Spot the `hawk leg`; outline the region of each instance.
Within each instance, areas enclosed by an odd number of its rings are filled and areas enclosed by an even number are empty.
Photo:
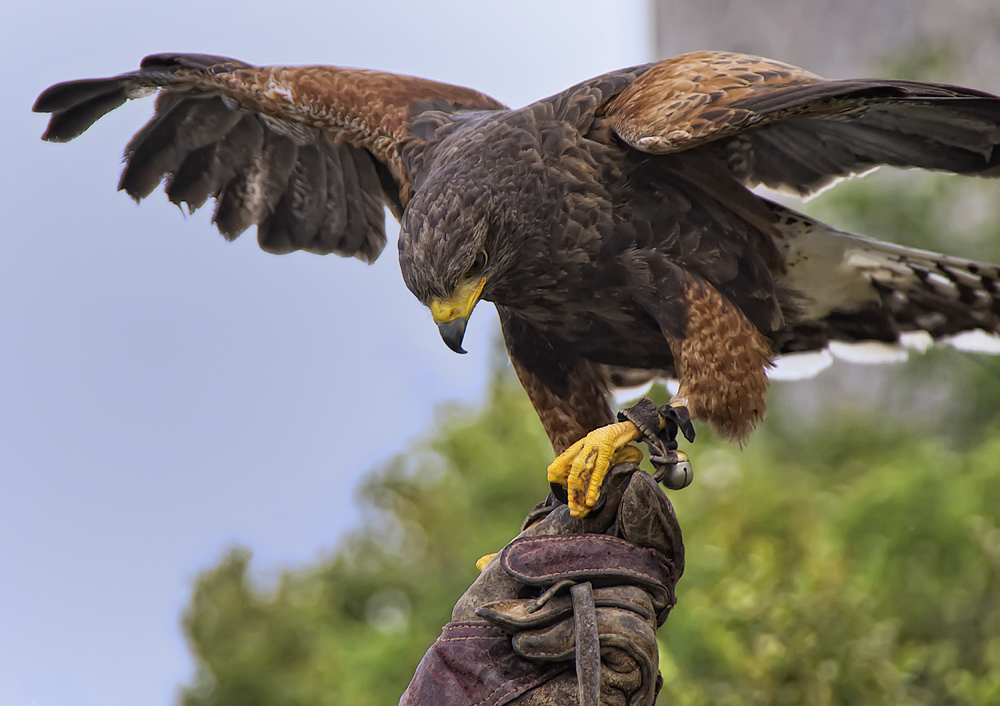
[[[548,467],[548,482],[567,488],[566,501],[574,517],[583,517],[595,508],[600,498],[600,488],[609,469],[617,463],[641,461],[642,453],[628,444],[637,440],[649,441],[657,434],[664,440],[650,447],[655,459],[662,457],[665,464],[685,464],[686,458],[676,452],[676,443],[672,440],[680,429],[689,440],[695,436],[691,416],[683,406],[664,407],[662,413],[649,401],[653,414],[645,423],[643,419],[619,416],[617,424],[607,402],[608,376],[600,366],[575,356],[572,349],[546,338],[502,307],[498,307],[511,363],[547,432],[558,458]],[[678,485],[667,479],[668,487],[684,487],[687,481]]]

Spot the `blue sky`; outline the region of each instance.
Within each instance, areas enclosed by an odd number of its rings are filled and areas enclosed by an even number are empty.
[[[404,72],[471,86],[516,106],[555,92],[583,78],[649,59],[644,2],[356,3],[281,1],[232,4],[182,1],[162,4],[101,0],[91,3],[37,2],[0,5],[0,53],[7,73],[0,111],[5,156],[0,182],[5,223],[0,241],[0,611],[0,704],[7,706],[138,706],[171,704],[193,668],[178,623],[196,576],[236,543],[251,547],[264,574],[324,556],[357,517],[353,493],[358,478],[428,429],[440,404],[480,400],[497,328],[494,313],[484,306],[471,321],[465,357],[446,350],[428,314],[402,285],[395,256],[396,223],[389,221],[390,245],[376,264],[299,254],[275,258],[258,250],[253,232],[228,245],[209,223],[210,209],[186,218],[159,191],[138,207],[116,189],[122,147],[152,111],[152,101],[130,102],[69,145],[41,143],[46,118],[29,112],[37,93],[56,81],[130,71],[149,52],[188,51],[228,55],[259,64],[332,63]],[[397,425],[390,439],[381,426],[389,402]]]

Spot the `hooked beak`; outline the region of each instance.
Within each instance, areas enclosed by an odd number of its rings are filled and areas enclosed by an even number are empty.
[[[453,351],[460,354],[465,354],[466,352],[461,345],[463,340],[467,322],[467,319],[462,318],[458,318],[452,321],[439,323],[438,326],[441,336],[446,345]]]
[[[468,319],[479,298],[485,284],[485,277],[465,279],[459,283],[450,297],[446,300],[436,299],[432,300],[429,305],[433,319],[437,324],[442,338],[445,343],[452,351],[462,354],[467,353],[461,346],[463,339]]]

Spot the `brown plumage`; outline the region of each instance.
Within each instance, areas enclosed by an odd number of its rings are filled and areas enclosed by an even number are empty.
[[[884,164],[990,177],[1000,174],[1000,98],[969,89],[891,80],[830,81],[771,60],[718,52],[697,52],[654,64],[609,73],[515,111],[473,90],[382,72],[326,67],[257,67],[222,57],[162,54],[144,59],[139,70],[116,77],[59,84],[41,94],[34,110],[53,113],[45,140],[71,140],[124,101],[158,91],[155,117],[129,142],[120,187],[139,201],[165,179],[168,198],[194,209],[215,198],[215,223],[228,239],[257,224],[261,248],[280,253],[299,249],[375,260],[385,245],[383,202],[401,222],[399,254],[406,285],[432,312],[448,345],[460,351],[465,322],[479,298],[496,302],[513,364],[558,452],[612,417],[605,398],[614,381],[678,375],[678,400],[730,438],[744,439],[763,414],[767,367],[774,354],[820,349],[832,340],[897,341],[902,332],[924,329],[936,338],[968,330],[1000,331],[997,267],[887,245],[831,229],[748,191],[757,183],[807,196],[840,178]]]
[[[763,417],[766,407],[764,397],[768,383],[765,371],[772,358],[770,341],[731,303],[716,288],[693,277],[684,290],[684,304],[687,314],[687,325],[681,337],[666,336],[675,360],[675,371],[681,383],[673,403],[685,405],[693,417],[709,420],[726,438],[741,439]]]

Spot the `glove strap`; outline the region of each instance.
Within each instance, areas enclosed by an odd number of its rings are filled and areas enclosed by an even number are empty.
[[[576,651],[575,655],[579,697],[579,706],[600,706],[600,688],[601,684],[600,673],[600,644],[592,586],[590,582],[584,582],[573,586],[570,590],[574,611]]]

